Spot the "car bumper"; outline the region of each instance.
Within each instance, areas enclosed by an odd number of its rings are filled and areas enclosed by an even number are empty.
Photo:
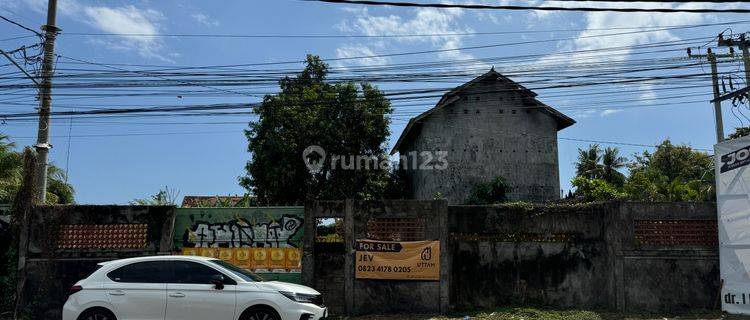
[[[323,307],[312,304],[306,303],[295,303],[293,308],[284,308],[281,315],[283,320],[320,320],[329,317],[327,307]]]
[[[76,320],[77,318],[80,314],[81,310],[80,311],[77,307],[76,308],[72,302],[71,304],[69,299],[64,305],[62,311],[62,320]]]

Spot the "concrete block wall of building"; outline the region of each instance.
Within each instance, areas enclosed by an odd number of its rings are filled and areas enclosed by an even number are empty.
[[[492,70],[471,82],[448,93],[435,108],[412,120],[395,149],[405,159],[411,163],[421,163],[427,160],[421,153],[427,151],[434,155],[444,151],[447,167],[443,170],[408,167],[407,174],[413,198],[423,200],[441,198],[452,204],[463,204],[476,184],[488,182],[498,176],[502,176],[511,187],[509,200],[542,201],[560,199],[560,190],[557,139],[557,130],[570,125],[575,122],[535,99],[534,94]],[[433,155],[432,164],[438,163]]]

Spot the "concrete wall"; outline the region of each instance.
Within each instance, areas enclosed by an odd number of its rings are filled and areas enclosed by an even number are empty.
[[[461,94],[462,98],[452,104],[437,110],[421,121],[421,133],[399,150],[399,155],[411,157],[410,152],[447,151],[448,169],[441,170],[408,170],[414,199],[426,200],[433,199],[439,192],[449,204],[464,204],[474,185],[486,182],[497,176],[503,176],[512,187],[509,197],[513,200],[541,201],[558,199],[560,195],[557,140],[557,124],[553,118],[539,109],[525,107],[520,94],[514,91],[508,84],[493,80],[481,82]],[[425,159],[418,158],[417,164]]]
[[[392,281],[355,279],[355,254],[354,247],[356,239],[367,239],[367,221],[372,218],[410,218],[417,217],[426,219],[424,240],[440,240],[441,250],[449,250],[447,222],[446,202],[440,201],[388,200],[382,201],[356,201],[348,200],[344,202],[315,202],[306,206],[305,222],[317,218],[344,217],[345,235],[344,249],[339,253],[317,252],[314,243],[314,232],[306,232],[305,247],[303,258],[303,282],[323,293],[325,298],[334,314],[411,313],[430,313],[447,312],[450,289],[450,281]],[[441,255],[441,279],[449,278],[451,262],[448,255]],[[314,231],[314,224],[310,222],[305,227]]]
[[[716,219],[715,203],[613,203],[601,205],[590,205],[555,211],[541,205],[531,210],[519,210],[510,206],[488,207],[457,206],[449,207],[450,224],[454,233],[452,305],[457,308],[504,305],[513,302],[532,301],[555,306],[582,308],[602,308],[633,311],[662,311],[708,309],[713,307],[719,284],[718,245],[642,245],[635,239],[634,220],[704,220],[715,223]]]
[[[505,207],[449,206],[450,224],[452,228],[454,245],[453,258],[453,288],[452,305],[456,308],[489,307],[513,303],[534,302],[557,306],[587,308],[603,308],[612,307],[607,290],[613,284],[611,271],[614,265],[611,255],[612,248],[605,240],[608,207],[604,206],[589,206],[569,211],[544,214],[537,214]],[[554,234],[561,234],[570,238],[559,240],[554,239]]]
[[[138,256],[162,254],[168,254],[172,246],[172,226],[174,222],[174,207],[160,206],[106,206],[56,205],[35,207],[28,217],[23,217],[21,224],[19,252],[20,261],[18,302],[21,309],[33,319],[59,319],[61,315],[61,308],[67,298],[67,292],[72,285],[95,270],[96,264],[103,261]],[[61,249],[58,245],[60,227],[66,225],[112,225],[115,224],[147,224],[145,247],[129,249]]]
[[[335,314],[389,313],[400,312],[432,312],[492,307],[521,303],[536,303],[558,307],[620,310],[629,312],[650,311],[680,311],[712,308],[718,291],[719,280],[717,239],[709,239],[708,244],[648,244],[636,238],[635,221],[655,221],[667,224],[674,222],[697,221],[712,228],[717,225],[715,203],[623,203],[551,205],[447,206],[445,201],[395,201],[373,202],[346,201],[312,203],[306,207],[306,229],[314,230],[313,217],[342,217],[346,220],[345,249],[338,252],[315,252],[313,231],[306,233],[302,281],[323,293]],[[426,237],[441,239],[441,282],[413,281],[354,280],[354,239],[365,238],[366,220],[378,217],[421,217],[426,219]],[[709,233],[715,237],[716,229]]]

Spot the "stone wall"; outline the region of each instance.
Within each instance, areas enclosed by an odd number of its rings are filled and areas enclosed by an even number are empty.
[[[33,319],[59,319],[69,288],[77,281],[87,276],[96,269],[96,264],[105,261],[130,257],[163,254],[168,254],[172,246],[172,226],[174,222],[174,206],[125,206],[55,205],[34,207],[28,217],[23,217],[20,230],[19,260],[19,287],[18,298],[19,310],[27,314]],[[143,235],[138,240],[127,242],[117,240],[101,231],[109,228],[121,230],[129,227],[134,234]],[[95,238],[100,240],[99,245],[87,241]],[[100,228],[98,234],[95,228]]]

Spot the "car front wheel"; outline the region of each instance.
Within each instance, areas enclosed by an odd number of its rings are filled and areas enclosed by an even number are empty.
[[[86,311],[78,317],[78,320],[116,320],[116,317],[112,313],[105,309],[93,309]]]
[[[263,307],[258,307],[256,308],[252,308],[243,313],[241,320],[281,320],[281,319],[277,312],[271,308]]]

